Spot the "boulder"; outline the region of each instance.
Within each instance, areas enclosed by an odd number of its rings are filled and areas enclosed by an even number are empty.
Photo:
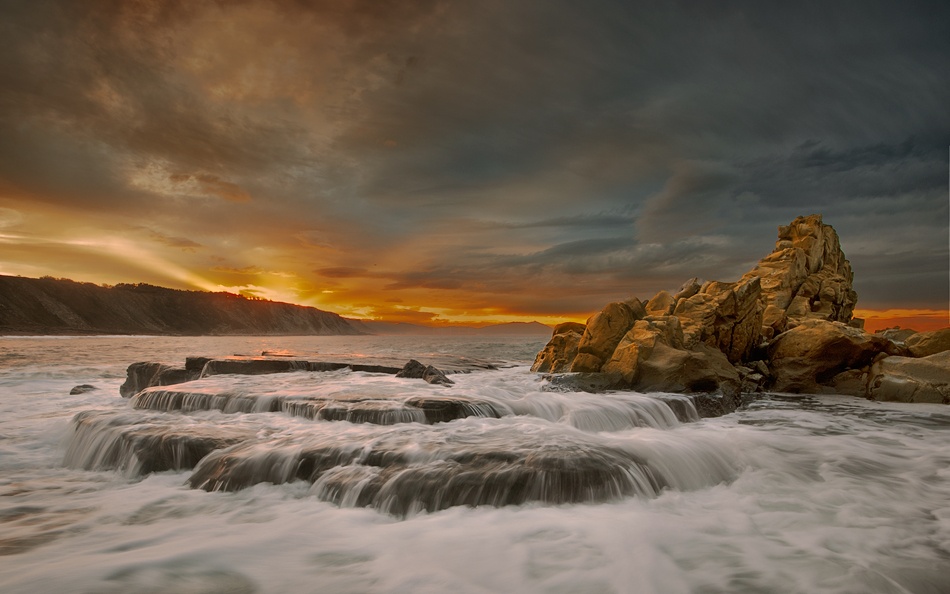
[[[556,373],[570,370],[571,364],[577,355],[578,346],[585,329],[585,324],[573,322],[566,322],[555,326],[552,337],[543,350],[538,353],[531,371]]]
[[[425,365],[412,358],[400,371],[396,373],[396,377],[407,378],[422,379],[428,383],[435,384],[450,385],[455,383],[447,377],[443,371],[431,365]]]
[[[453,385],[455,382],[448,378],[443,371],[431,365],[427,365],[422,377],[423,380],[430,384]]]
[[[681,299],[687,299],[698,293],[702,289],[703,285],[700,283],[698,278],[694,277],[686,282],[673,297],[674,303],[678,303]]]
[[[637,300],[630,303],[626,302],[616,302],[606,305],[603,310],[590,318],[587,323],[583,334],[578,344],[578,353],[571,365],[570,371],[581,372],[597,372],[605,362],[609,361],[616,347],[644,310]]]
[[[883,358],[871,366],[867,388],[867,396],[874,400],[882,401],[938,403],[950,404],[950,351],[946,350],[920,358],[895,356]]]
[[[396,377],[403,378],[422,379],[427,366],[412,358],[396,375]]]
[[[730,398],[737,398],[740,384],[738,373],[725,356],[717,349],[704,345],[688,350],[675,349],[660,342],[649,357],[641,363],[636,388],[643,391],[686,392],[720,392]],[[735,409],[734,403],[730,408]]]
[[[781,392],[813,393],[822,391],[822,386],[831,386],[834,378],[844,371],[865,368],[881,353],[897,354],[901,352],[894,343],[880,336],[870,334],[842,323],[822,320],[808,320],[776,337],[768,346],[769,364],[773,379],[772,389]]]
[[[660,345],[683,351],[683,332],[678,318],[674,316],[647,316],[646,318],[636,321],[632,327],[619,342],[610,359],[601,369],[604,373],[618,376],[623,384],[630,386],[637,385],[641,375],[642,362],[652,357],[655,349]]]
[[[647,315],[658,316],[667,315],[671,314],[676,302],[674,296],[667,291],[664,290],[659,292],[651,299],[646,303],[645,308]]]
[[[857,297],[852,287],[853,275],[850,265],[841,249],[838,235],[832,227],[823,224],[820,214],[796,218],[790,225],[779,227],[778,240],[772,253],[762,259],[756,267],[745,275],[742,279],[760,278],[762,291],[761,302],[764,309],[762,332],[768,339],[809,318],[850,323]]]
[[[950,350],[950,327],[938,330],[913,334],[905,339],[904,343],[912,356],[917,357],[924,357],[941,352]]]
[[[83,385],[78,385],[72,388],[69,393],[71,395],[78,395],[99,389],[95,386],[90,384],[81,384]]]

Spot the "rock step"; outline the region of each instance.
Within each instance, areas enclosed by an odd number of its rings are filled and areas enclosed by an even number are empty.
[[[187,482],[190,486],[210,491],[235,491],[263,482],[279,484],[298,480],[314,483],[313,492],[320,498],[340,505],[370,507],[399,516],[421,511],[434,511],[461,505],[516,505],[534,501],[553,504],[609,501],[635,495],[654,497],[669,484],[662,475],[633,453],[595,442],[552,440],[547,434],[506,446],[501,438],[486,443],[462,438],[449,440],[435,433],[413,445],[406,440],[382,439],[368,444],[347,442],[345,438],[289,439],[268,443],[250,442],[212,453],[201,462]],[[438,444],[431,437],[441,438]]]
[[[269,394],[258,395],[245,393],[213,392],[176,388],[155,387],[144,389],[130,399],[134,409],[169,412],[174,411],[186,412],[216,410],[228,413],[271,413],[280,412],[310,419],[386,425],[413,422],[435,424],[473,416],[499,418],[505,413],[492,403],[462,396],[416,396],[404,401],[383,399],[372,396],[363,397],[351,395],[335,398],[288,396]]]
[[[120,414],[96,411],[86,411],[77,414],[72,421],[74,430],[68,441],[64,465],[87,470],[117,470],[131,476],[139,476],[167,470],[189,470],[212,451],[224,448],[253,438],[256,431],[219,427],[182,425],[181,420],[161,416],[124,413]]]
[[[499,368],[500,363],[445,355],[431,355],[426,358],[436,364],[422,364],[414,359],[409,361],[380,357],[356,357],[341,355],[339,360],[316,360],[293,358],[275,355],[255,357],[234,356],[225,358],[187,357],[183,368],[155,362],[136,362],[127,367],[127,378],[120,388],[120,394],[124,397],[131,397],[147,387],[176,385],[201,378],[224,374],[259,375],[300,371],[325,372],[347,369],[357,372],[380,373],[409,378],[421,378],[428,382],[449,385],[453,383],[445,374],[464,373],[480,370],[494,370]]]

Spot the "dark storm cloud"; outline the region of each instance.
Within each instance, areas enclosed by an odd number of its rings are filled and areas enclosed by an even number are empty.
[[[691,275],[732,280],[770,250],[777,226],[818,211],[838,230],[855,270],[862,303],[896,303],[912,269],[913,303],[945,308],[948,300],[947,151],[950,144],[949,6],[946,2],[658,3],[616,1],[521,0],[516,2],[382,1],[181,2],[24,0],[4,2],[0,30],[0,204],[20,211],[28,201],[147,219],[169,249],[183,237],[224,254],[237,243],[280,252],[300,272],[338,283],[364,281],[390,293],[424,288],[483,304],[506,293],[511,310],[576,311],[601,297],[674,288]],[[539,287],[547,291],[545,305],[515,294]],[[399,264],[372,266],[403,249]],[[913,267],[896,254],[919,255]]]

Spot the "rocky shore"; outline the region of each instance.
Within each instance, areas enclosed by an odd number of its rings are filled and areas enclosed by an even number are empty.
[[[798,218],[779,229],[775,249],[736,282],[688,280],[676,293],[661,291],[645,302],[635,298],[609,304],[582,324],[569,322],[556,326],[548,344],[537,354],[532,370],[552,375],[555,381],[580,387],[630,389],[645,391],[719,393],[726,411],[736,408],[742,394],[766,391],[798,393],[836,393],[886,401],[950,403],[950,328],[922,333],[888,331],[874,334],[863,331],[863,320],[852,318],[857,296],[852,285],[854,276],[835,230],[818,215]]]

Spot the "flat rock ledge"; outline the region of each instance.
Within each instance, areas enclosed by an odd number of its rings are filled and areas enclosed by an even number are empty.
[[[433,359],[438,366],[421,363],[414,359],[407,362],[398,359],[377,357],[330,356],[325,360],[306,359],[267,355],[263,356],[238,356],[219,358],[195,356],[186,358],[184,367],[178,367],[156,362],[133,362],[127,369],[127,378],[119,390],[122,397],[129,398],[148,388],[159,386],[171,386],[215,375],[231,374],[242,375],[260,375],[300,371],[325,372],[346,369],[356,372],[383,373],[413,379],[421,379],[433,384],[450,385],[454,383],[447,375],[482,370],[498,369],[498,363],[462,357],[434,356]]]

